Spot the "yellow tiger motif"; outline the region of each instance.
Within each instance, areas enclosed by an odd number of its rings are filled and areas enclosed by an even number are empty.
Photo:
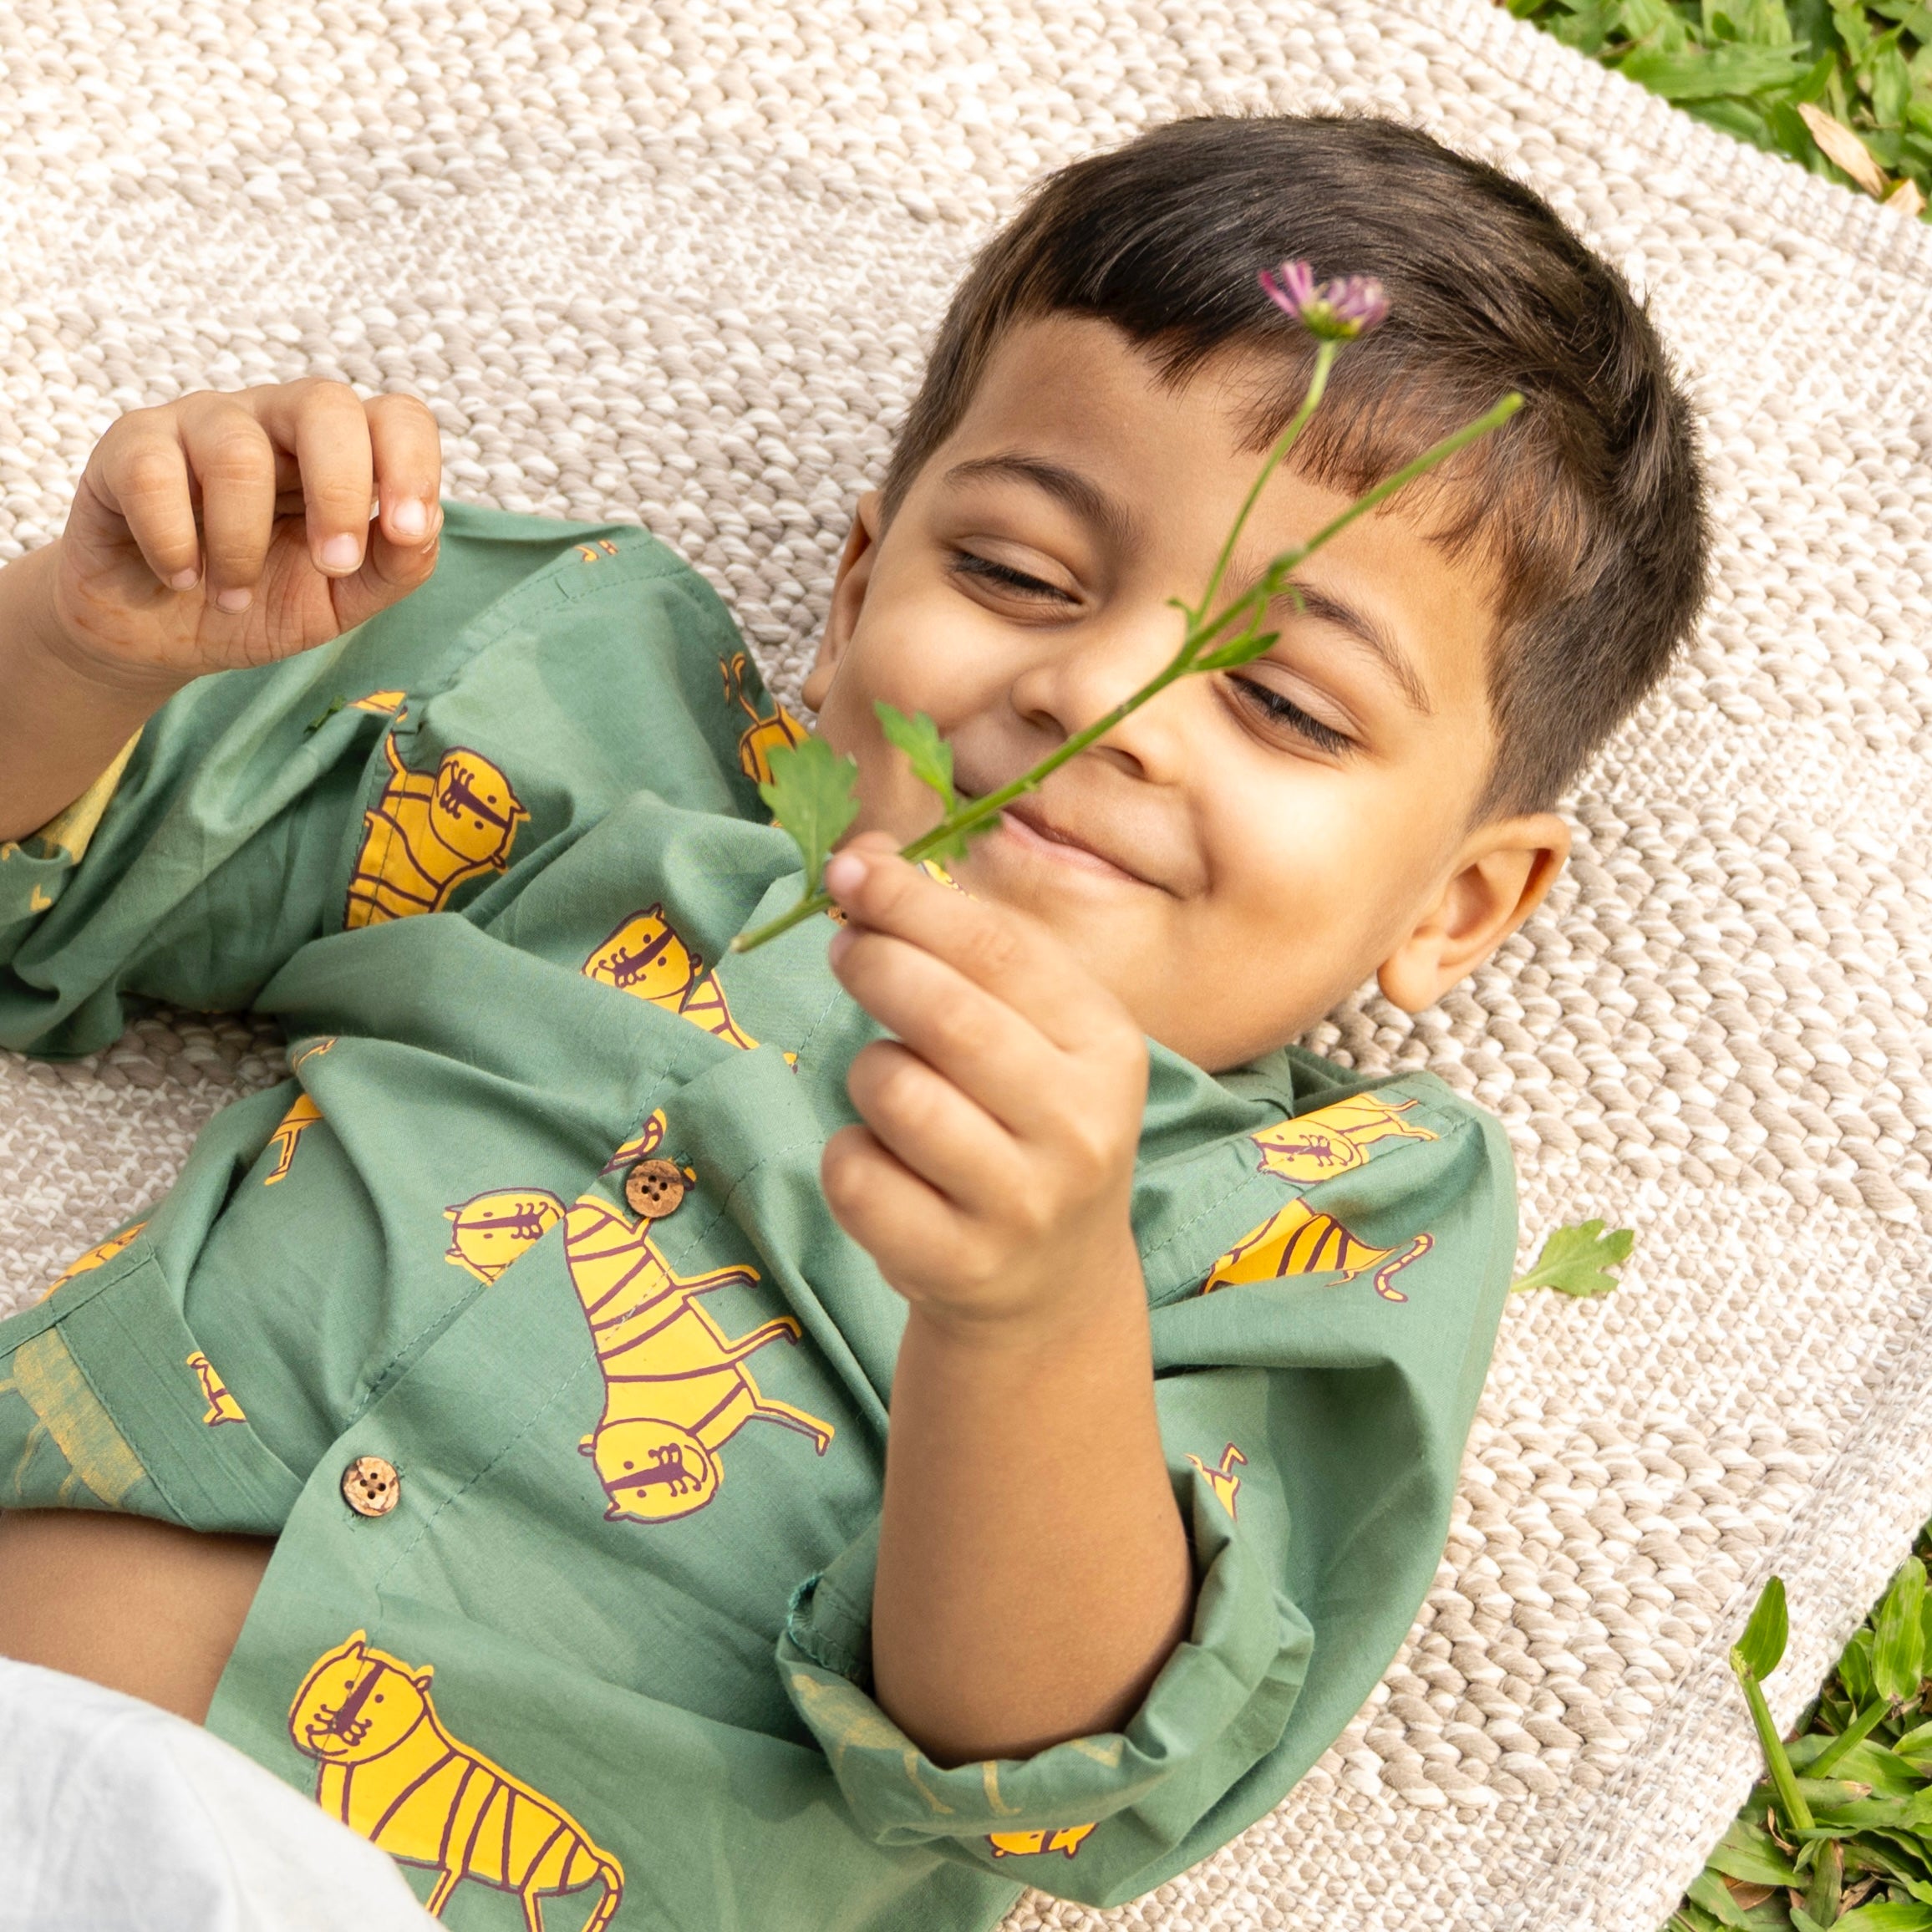
[[[184,1365],[196,1371],[207,1409],[201,1419],[204,1426],[215,1426],[226,1423],[246,1421],[245,1413],[205,1354],[197,1351],[186,1357]]]
[[[1236,1517],[1237,1499],[1242,1480],[1234,1472],[1237,1466],[1245,1467],[1248,1460],[1234,1444],[1228,1443],[1218,1466],[1209,1466],[1191,1452],[1184,1458],[1202,1473],[1232,1521]]]
[[[402,764],[392,734],[383,740],[391,773],[374,808],[364,813],[364,836],[348,887],[343,925],[351,929],[443,908],[458,886],[488,871],[504,872],[518,828],[529,816],[501,769],[474,750],[457,746],[445,753],[435,773],[412,771]]]
[[[1432,1248],[1432,1236],[1421,1232],[1401,1248],[1376,1248],[1360,1240],[1333,1217],[1311,1208],[1299,1199],[1289,1202],[1219,1258],[1203,1286],[1203,1294],[1231,1284],[1258,1283],[1297,1274],[1337,1271],[1337,1284],[1354,1280],[1372,1269],[1376,1293],[1390,1301],[1404,1302],[1408,1297],[1389,1284],[1394,1275]]]
[[[727,704],[735,704],[751,721],[739,739],[739,764],[745,775],[760,786],[773,782],[770,759],[772,750],[801,745],[809,735],[808,728],[781,704],[776,704],[771,714],[760,713],[752,699],[749,687],[747,654],[740,651],[720,663]]]
[[[1076,1854],[1082,1843],[1096,1828],[1095,1822],[1084,1824],[1055,1828],[987,1834],[995,1858],[1060,1851],[1070,1858]]]
[[[542,1932],[541,1898],[602,1883],[604,1890],[582,1932],[602,1932],[621,1901],[625,1876],[617,1858],[599,1848],[569,1813],[491,1760],[452,1737],[439,1720],[430,1695],[433,1668],[417,1669],[369,1645],[360,1630],[316,1663],[297,1692],[289,1712],[288,1731],[297,1750],[318,1762],[315,1797],[321,1807],[397,1860],[434,1869],[439,1874],[425,1909],[437,1919],[459,1884],[466,1879],[518,1897],[527,1932]]]
[[[124,1251],[145,1228],[147,1222],[144,1219],[87,1250],[69,1264],[43,1291],[42,1299],[78,1276],[97,1269]]]
[[[277,1150],[277,1160],[272,1170],[263,1179],[263,1186],[275,1185],[288,1175],[302,1136],[323,1118],[317,1102],[305,1091],[292,1103],[272,1136],[268,1145]]]
[[[1340,1101],[1313,1113],[1287,1120],[1251,1137],[1262,1152],[1261,1170],[1293,1182],[1314,1182],[1356,1169],[1368,1162],[1367,1146],[1389,1136],[1434,1141],[1439,1136],[1401,1117],[1419,1104],[1415,1101],[1391,1104],[1369,1092]]]
[[[657,902],[629,918],[591,953],[582,969],[586,976],[653,1003],[731,1045],[748,1050],[759,1044],[733,1022],[722,985],[666,922],[662,904]]]
[[[407,696],[406,691],[397,689],[387,689],[372,692],[348,704],[348,709],[371,714],[399,718]]]
[[[808,1436],[822,1456],[834,1436],[834,1427],[791,1406],[763,1396],[743,1362],[773,1340],[797,1341],[801,1325],[789,1315],[765,1322],[741,1338],[728,1338],[694,1299],[723,1287],[756,1284],[756,1269],[733,1266],[689,1279],[677,1275],[654,1243],[649,1219],[633,1225],[601,1198],[586,1195],[567,1212],[565,1239],[567,1263],[586,1314],[607,1392],[602,1416],[579,1450],[592,1461],[608,1500],[606,1519],[661,1523],[689,1515],[712,1500],[723,1478],[719,1449],[745,1421],[767,1420]]]
[[[444,1258],[487,1284],[493,1284],[507,1268],[564,1217],[564,1205],[557,1197],[543,1189],[514,1189],[483,1192],[443,1211],[452,1224],[451,1241]]]
[[[1339,1285],[1371,1270],[1376,1294],[1391,1302],[1405,1302],[1408,1297],[1391,1285],[1393,1276],[1433,1248],[1432,1236],[1422,1232],[1399,1248],[1377,1248],[1364,1242],[1339,1221],[1296,1198],[1279,1210],[1218,1258],[1202,1286],[1202,1294],[1235,1284],[1253,1284],[1302,1274],[1337,1271]],[[1435,1141],[1438,1135],[1403,1118],[1417,1102],[1391,1103],[1367,1092],[1277,1124],[1250,1136],[1261,1152],[1258,1171],[1307,1185],[1360,1168],[1370,1158],[1366,1148],[1388,1136]]]

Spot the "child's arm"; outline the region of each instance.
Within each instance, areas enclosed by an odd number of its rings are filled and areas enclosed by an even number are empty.
[[[898,1036],[862,1050],[850,1075],[852,1100],[866,1124],[835,1135],[825,1152],[824,1182],[833,1212],[912,1306],[896,1369],[871,1638],[878,1704],[937,1764],[1027,1757],[1060,1740],[1120,1729],[1189,1626],[1192,1593],[1190,1553],[1157,1424],[1146,1299],[1128,1212],[1146,1083],[1146,1048],[1129,1015],[1051,938],[1008,912],[939,887],[867,838],[832,862],[826,878],[853,923],[831,943],[837,974],[862,1005]]]
[[[318,379],[229,393],[201,392],[118,419],[89,457],[63,536],[0,572],[0,841],[24,838],[79,798],[158,707],[179,688],[209,671],[272,663],[329,640],[409,593],[435,569],[440,482],[439,432],[425,404],[403,394],[360,399],[347,385]],[[371,522],[370,502],[380,495],[381,521]]]

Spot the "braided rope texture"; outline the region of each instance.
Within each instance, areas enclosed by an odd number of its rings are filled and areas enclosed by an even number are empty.
[[[184,393],[323,375],[426,397],[443,428],[449,493],[523,511],[639,520],[698,562],[730,602],[777,689],[796,691],[857,491],[878,477],[947,292],[976,244],[1041,171],[1182,111],[1340,108],[1399,114],[1532,180],[1646,292],[1701,404],[1721,533],[1712,605],[1682,670],[1599,759],[1574,801],[1577,857],[1544,911],[1468,984],[1413,1020],[1365,994],[1310,1042],[1362,1070],[1426,1065],[1505,1121],[1520,1163],[1526,1256],[1550,1227],[1595,1213],[1640,1234],[1622,1288],[1599,1304],[1520,1297],[1506,1318],[1438,1576],[1404,1652],[1350,1730],[1281,1807],[1208,1862],[1111,1914],[1026,1894],[1005,1931],[1241,1928],[1652,1932],[1746,1790],[1755,1752],[1724,1652],[1767,1574],[1787,1577],[1797,1629],[1772,1705],[1792,1719],[1932,1507],[1932,1082],[1928,1081],[1932,581],[1932,235],[1706,129],[1477,0],[48,0],[0,19],[0,556],[56,536],[89,449],[117,413]],[[58,1068],[0,1058],[0,1307],[165,1188],[202,1120],[282,1071],[276,1039],[252,1021],[160,1014],[91,1061]]]

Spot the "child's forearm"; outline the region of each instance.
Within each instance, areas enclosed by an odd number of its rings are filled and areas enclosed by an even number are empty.
[[[1147,1315],[1138,1267],[1054,1329],[989,1326],[968,1336],[913,1308],[895,1373],[872,1632],[874,1685],[880,1706],[937,1764],[1028,1756],[1056,1741],[1123,1726],[1190,1623],[1193,1591],[1190,1549],[1162,1452],[1155,1407]]]
[[[153,678],[112,681],[82,670],[65,651],[49,588],[57,561],[57,542],[33,551],[0,569],[0,841],[19,839],[38,829],[82,795],[177,684]]]

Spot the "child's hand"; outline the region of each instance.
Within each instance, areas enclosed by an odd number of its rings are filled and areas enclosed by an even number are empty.
[[[206,672],[275,661],[326,642],[407,595],[433,572],[440,522],[439,430],[425,403],[398,394],[364,400],[344,384],[315,379],[229,393],[195,392],[171,404],[132,411],[112,425],[89,457],[62,539],[51,587],[56,647],[74,669],[114,686],[171,689]],[[371,521],[371,500],[380,496],[380,522]]]
[[[882,835],[867,835],[829,862],[826,882],[852,923],[831,943],[833,969],[854,999],[898,1038],[867,1045],[853,1060],[848,1090],[865,1126],[844,1128],[828,1141],[821,1169],[826,1198],[841,1227],[873,1256],[886,1279],[921,1312],[955,1329],[984,1333],[989,1326],[1053,1329],[1129,1294],[1138,1309],[1143,1294],[1130,1218],[1131,1183],[1147,1080],[1145,1041],[1126,1010],[1052,936],[1019,914],[943,887],[897,857]]]

